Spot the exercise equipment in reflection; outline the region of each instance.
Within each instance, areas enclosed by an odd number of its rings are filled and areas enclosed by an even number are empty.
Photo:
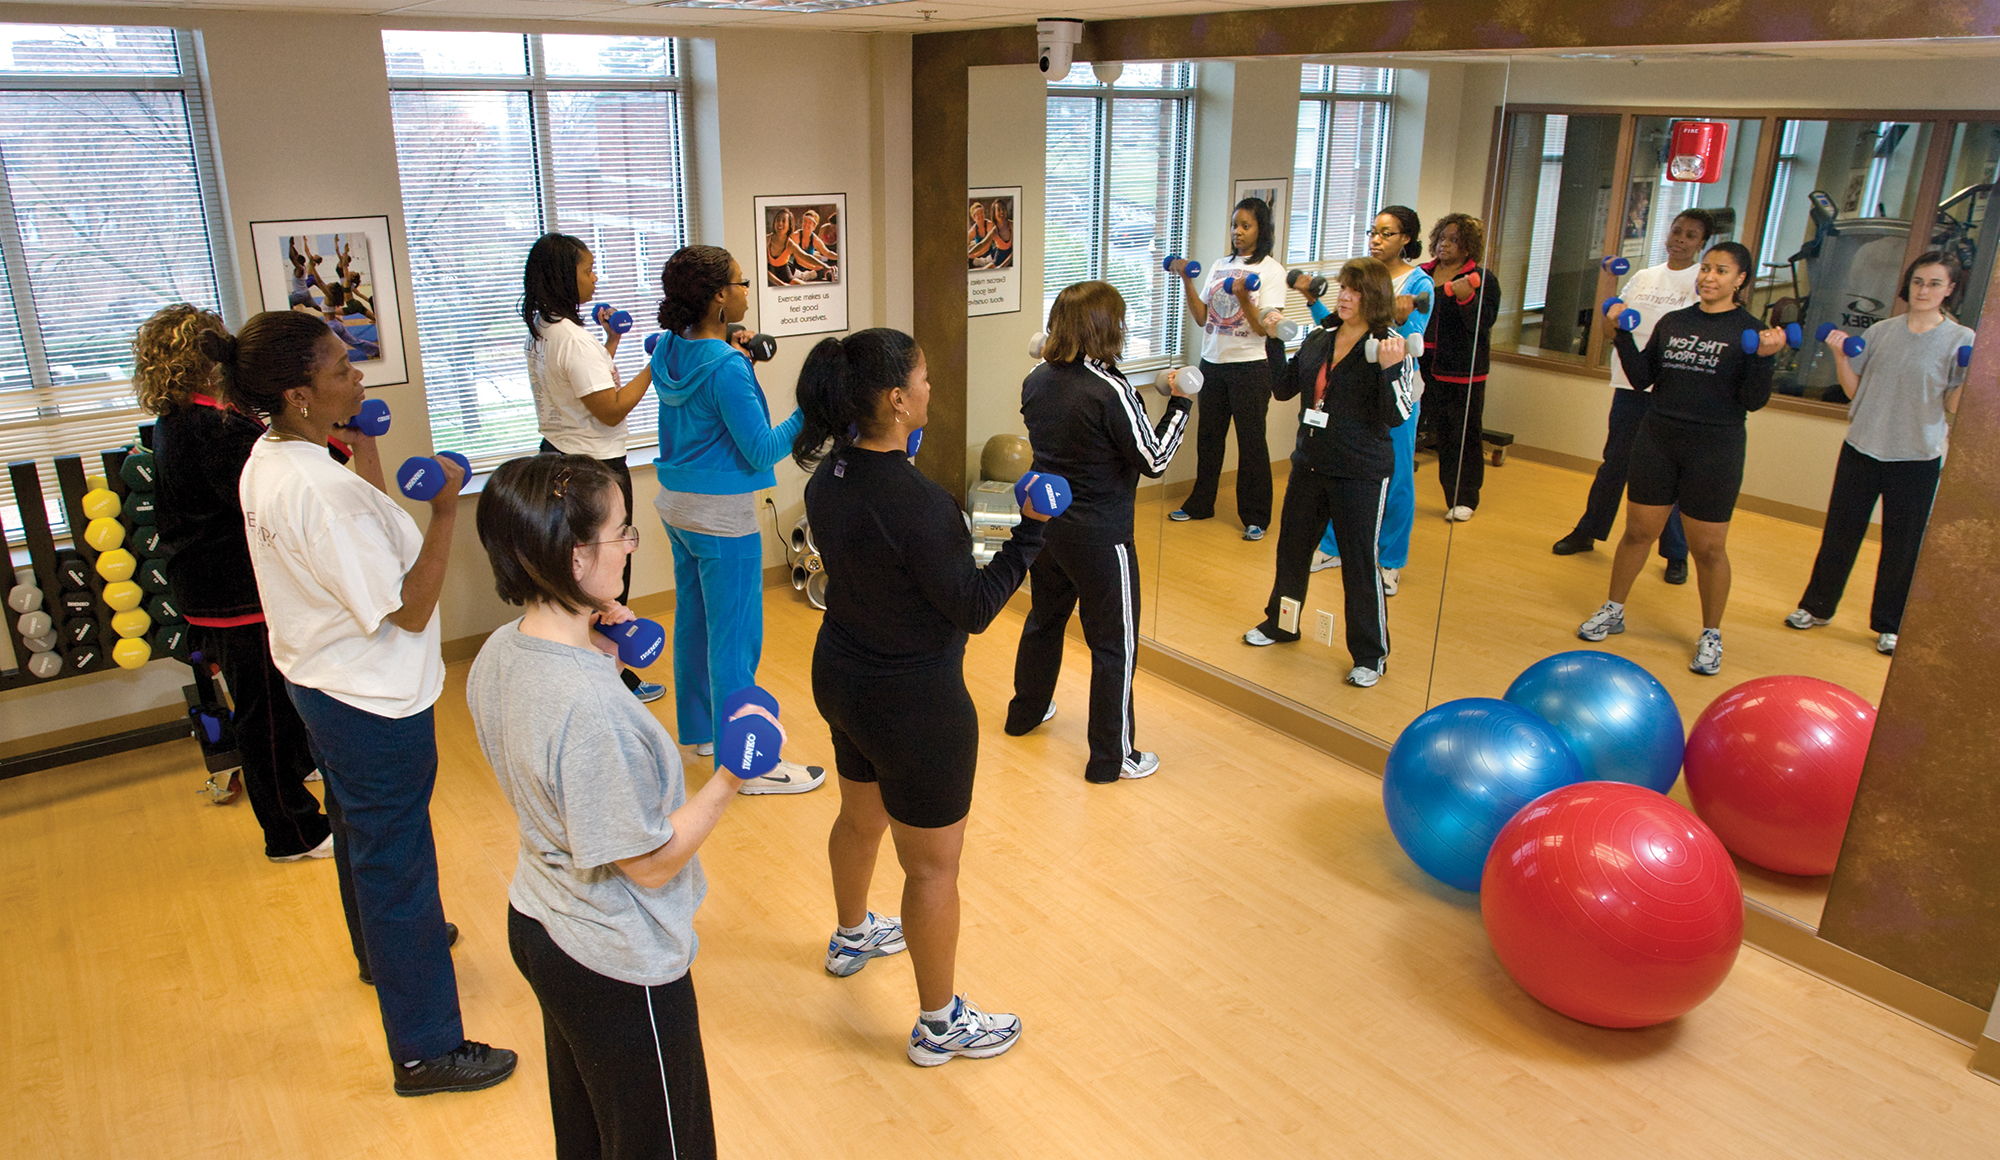
[[[1666,794],[1680,774],[1685,744],[1679,710],[1665,687],[1641,666],[1620,656],[1594,650],[1574,650],[1550,656],[1529,666],[1507,689],[1502,699],[1529,710],[1549,723],[1564,739],[1580,765],[1583,779],[1627,782]]]

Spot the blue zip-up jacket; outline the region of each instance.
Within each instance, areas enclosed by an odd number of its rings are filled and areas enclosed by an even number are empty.
[[[784,422],[772,428],[769,408],[748,357],[737,346],[720,339],[688,340],[669,333],[658,344],[650,361],[654,388],[659,399],[657,477],[662,487],[679,492],[712,495],[742,495],[776,485],[772,465],[789,455],[803,418],[796,408]]]

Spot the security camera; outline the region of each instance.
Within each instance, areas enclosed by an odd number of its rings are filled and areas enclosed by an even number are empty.
[[[1067,18],[1051,18],[1037,20],[1038,61],[1041,72],[1050,77],[1059,79],[1069,73],[1074,57],[1074,49],[1081,41],[1084,21]]]

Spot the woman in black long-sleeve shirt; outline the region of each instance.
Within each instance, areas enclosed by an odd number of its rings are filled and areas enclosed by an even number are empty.
[[[920,1066],[998,1055],[1017,1042],[1022,1022],[1013,1015],[984,1012],[953,992],[959,913],[957,874],[977,755],[977,716],[962,676],[967,634],[984,630],[1017,589],[1043,542],[1043,517],[1027,506],[1010,540],[984,570],[974,563],[968,530],[952,497],[912,466],[908,440],[926,421],[930,391],[922,353],[909,335],[883,328],[819,342],[802,368],[796,394],[804,423],[794,443],[793,458],[813,472],[805,492],[806,510],[828,573],[827,609],[813,658],[814,700],[830,728],[842,804],[828,842],[838,921],[825,961],[829,974],[852,975],[872,958],[909,948],[921,1005],[907,1054]],[[889,830],[906,876],[901,921],[868,910],[869,888],[884,829]]]
[[[1746,442],[1745,416],[1766,404],[1771,393],[1772,355],[1785,342],[1781,330],[1762,330],[1754,353],[1743,350],[1744,332],[1759,332],[1757,319],[1738,303],[1749,282],[1752,259],[1743,245],[1724,242],[1704,254],[1697,278],[1697,304],[1662,316],[1644,352],[1636,348],[1629,331],[1613,330],[1613,346],[1634,389],[1652,391],[1653,402],[1636,435],[1630,462],[1626,524],[1615,556],[1608,601],[1577,630],[1580,638],[1594,642],[1624,631],[1624,601],[1675,504],[1680,507],[1701,600],[1704,624],[1690,670],[1710,676],[1719,671],[1722,648],[1720,625],[1732,583],[1726,537],[1741,483]]]
[[[1478,218],[1456,212],[1443,217],[1434,225],[1430,240],[1434,260],[1421,266],[1435,281],[1435,294],[1420,363],[1425,391],[1424,421],[1436,432],[1439,476],[1449,521],[1470,521],[1479,506],[1484,471],[1483,412],[1490,357],[1490,331],[1497,318],[1503,292],[1491,272],[1483,267],[1484,225]]]
[[[1300,632],[1280,626],[1285,599],[1302,606],[1308,586],[1311,556],[1329,522],[1346,555],[1342,572],[1347,642],[1354,666],[1346,680],[1360,688],[1374,685],[1385,669],[1388,646],[1384,592],[1375,554],[1394,456],[1390,429],[1408,420],[1417,374],[1393,325],[1394,292],[1385,265],[1372,258],[1356,258],[1342,266],[1334,315],[1309,335],[1289,363],[1278,339],[1266,341],[1276,399],[1300,398],[1300,424],[1280,519],[1276,574],[1264,621],[1244,635],[1244,643],[1259,647],[1299,639]]]

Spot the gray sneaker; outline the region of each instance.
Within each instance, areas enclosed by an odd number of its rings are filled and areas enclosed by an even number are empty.
[[[1346,682],[1351,685],[1362,688],[1372,687],[1378,682],[1380,675],[1376,670],[1364,667],[1357,667],[1352,669],[1346,678]]]
[[[1698,642],[1696,653],[1689,666],[1691,671],[1705,675],[1716,675],[1719,671],[1723,649],[1721,635],[1718,629],[1704,628]]]
[[[1624,631],[1623,610],[1612,602],[1607,601],[1578,628],[1577,633],[1579,638],[1592,642],[1600,642],[1610,635],[1620,634]]]
[[[1876,647],[1878,652],[1885,655],[1894,655],[1898,642],[1898,633],[1883,633],[1879,635]]]
[[[850,938],[836,931],[829,941],[825,965],[827,973],[840,977],[849,977],[860,971],[872,958],[897,954],[907,949],[900,918],[876,916],[871,910],[858,934]]]
[[[1829,619],[1814,616],[1805,609],[1801,607],[1786,616],[1784,623],[1790,628],[1803,630],[1826,625],[1830,623]]]
[[[1121,765],[1120,779],[1139,779],[1151,776],[1159,767],[1160,763],[1157,753],[1136,751],[1132,755],[1128,756]]]

